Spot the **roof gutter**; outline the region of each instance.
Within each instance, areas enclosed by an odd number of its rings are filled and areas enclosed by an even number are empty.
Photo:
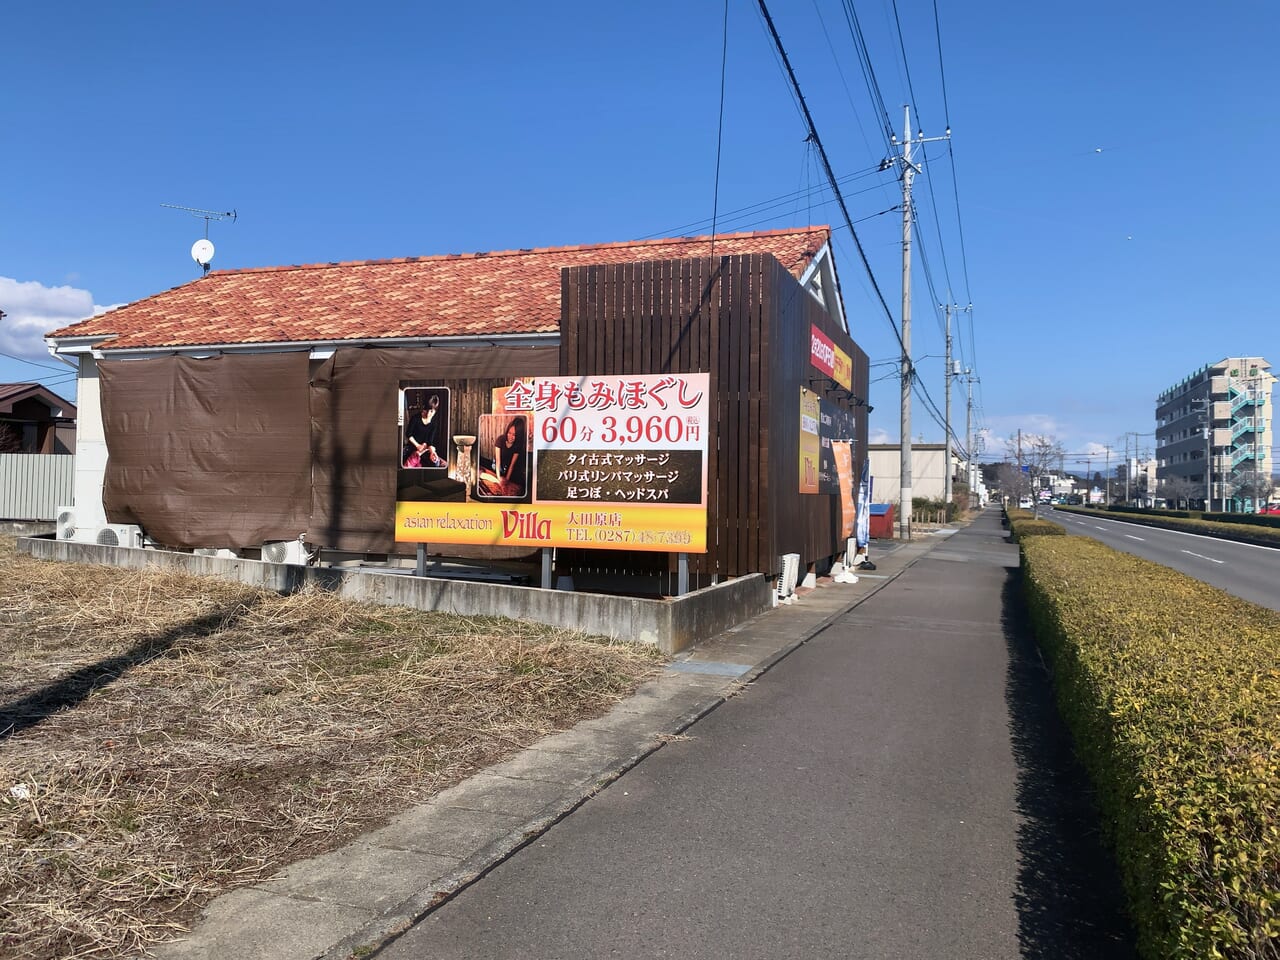
[[[557,332],[540,334],[496,335],[447,337],[359,338],[331,340],[234,343],[113,348],[102,342],[115,335],[100,335],[88,337],[49,339],[51,353],[90,354],[96,359],[148,359],[169,356],[186,356],[205,357],[215,355],[287,352],[309,350],[312,359],[328,359],[338,348],[374,346],[416,347],[451,346],[474,347],[495,346],[528,347],[559,343],[559,336]]]

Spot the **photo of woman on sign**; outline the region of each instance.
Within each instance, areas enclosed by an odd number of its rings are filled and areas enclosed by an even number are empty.
[[[480,472],[475,495],[480,499],[522,500],[526,498],[529,477],[528,418],[522,414],[509,418],[491,415],[480,417],[480,428],[479,450],[492,452],[492,458],[480,456]]]
[[[447,431],[447,411],[442,408],[441,392],[422,390],[405,390],[406,411],[404,441],[402,452],[401,465],[406,468],[446,468],[448,463]]]

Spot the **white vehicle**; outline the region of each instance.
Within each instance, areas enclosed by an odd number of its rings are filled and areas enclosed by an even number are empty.
[[[1024,496],[1020,498],[1018,505],[1020,509],[1032,510],[1035,504],[1030,496]]]

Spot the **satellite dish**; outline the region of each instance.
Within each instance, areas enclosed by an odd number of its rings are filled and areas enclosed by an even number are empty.
[[[214,256],[215,250],[214,245],[207,239],[200,239],[195,242],[191,249],[191,255],[194,261],[202,267],[207,268]]]

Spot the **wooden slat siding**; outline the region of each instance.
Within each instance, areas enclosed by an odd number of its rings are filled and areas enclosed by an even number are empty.
[[[781,266],[771,263],[766,266],[764,295],[771,335],[771,349],[764,359],[767,369],[769,412],[768,422],[769,438],[768,478],[769,494],[764,522],[764,542],[762,546],[769,573],[776,573],[775,558],[784,553],[783,534],[785,527],[785,511],[779,501],[785,498],[789,482],[787,466],[788,457],[784,452],[786,432],[785,425],[790,405],[787,395],[790,385],[783,373],[793,365],[789,357],[791,350],[788,338],[781,335],[786,293],[781,288],[779,276]]]
[[[586,298],[585,284],[573,281],[571,270],[561,269],[562,285],[562,311],[559,368],[561,372],[576,366],[575,358],[581,333],[583,311],[585,306]]]
[[[775,454],[773,448],[777,435],[773,425],[774,405],[771,396],[772,385],[769,376],[770,357],[776,348],[775,337],[775,326],[773,318],[772,265],[771,258],[760,256],[756,272],[756,284],[755,297],[760,318],[759,385],[760,402],[759,411],[761,437],[756,474],[756,498],[758,513],[756,532],[755,565],[757,569],[767,571],[771,566],[773,528],[769,500],[771,488],[771,476]]]
[[[806,546],[808,535],[804,498],[799,493],[799,471],[798,442],[800,386],[808,386],[809,371],[806,299],[795,280],[775,260],[769,273],[773,300],[773,326],[776,336],[775,348],[768,357],[771,402],[775,408],[770,427],[778,441],[770,469],[771,490],[768,505],[773,532],[771,553],[765,558],[770,565],[769,573],[777,573],[778,556],[788,553],[799,553],[804,564],[812,559]]]
[[[748,540],[747,566],[754,570],[760,569],[761,518],[764,511],[764,503],[761,498],[762,454],[768,439],[767,425],[763,419],[764,383],[762,363],[767,335],[767,326],[764,319],[762,298],[764,259],[762,255],[751,255],[750,260],[749,280],[750,286],[748,301],[751,315],[752,331],[748,361],[749,417],[755,439],[750,450],[747,473],[750,479],[748,513],[751,523]]]
[[[749,273],[749,258],[745,257],[728,263],[733,322],[730,355],[730,372],[734,385],[734,408],[738,449],[732,478],[735,499],[736,537],[732,559],[733,568],[743,570],[748,568],[747,541],[752,524],[749,515],[749,492],[751,479],[746,468],[751,447],[759,441],[751,432],[748,405],[748,380],[743,374],[748,355],[751,326],[750,308],[744,282]]]
[[[637,324],[646,324],[654,314],[653,264],[646,261],[636,265],[635,281],[636,287],[636,310],[631,312],[631,316],[623,317],[622,339],[617,349],[622,354],[619,369],[624,371],[634,355],[631,348],[635,341],[635,329]]]
[[[778,556],[776,511],[770,508],[778,487],[777,473],[782,457],[776,446],[783,436],[779,411],[784,406],[772,376],[777,354],[785,349],[785,339],[778,335],[779,325],[776,271],[779,267],[772,258],[762,257],[759,292],[762,332],[761,376],[762,390],[762,427],[764,434],[761,450],[759,481],[761,510],[758,539],[759,570],[771,573],[773,565],[772,558]]]
[[[717,479],[717,501],[714,509],[722,532],[718,552],[718,567],[728,574],[734,567],[728,560],[736,554],[737,518],[736,490],[732,483],[738,449],[737,445],[734,388],[728,354],[731,346],[733,321],[731,300],[726,275],[720,264],[714,262],[709,265],[714,272],[716,286],[720,289],[716,298],[718,329],[713,348],[713,367],[719,387],[717,391],[720,413],[718,421],[720,462]]]
[[[708,300],[702,324],[708,332],[701,344],[698,367],[709,374],[709,416],[707,492],[708,520],[708,554],[703,558],[706,572],[727,575],[727,570],[723,563],[722,553],[727,535],[723,514],[720,508],[722,501],[721,476],[725,460],[723,449],[726,425],[723,418],[725,404],[722,395],[722,379],[716,362],[721,326],[721,299],[719,285],[708,264],[708,272],[700,278],[708,290]]]
[[[750,569],[748,541],[754,525],[750,512],[750,491],[753,478],[746,467],[749,462],[751,451],[758,446],[760,439],[753,430],[750,417],[749,400],[750,379],[749,375],[750,345],[753,330],[751,305],[748,299],[750,268],[750,256],[739,259],[732,263],[733,283],[732,289],[733,311],[735,318],[731,360],[736,389],[735,396],[735,412],[737,416],[740,451],[734,478],[737,491],[737,504],[738,533],[735,555],[735,567],[741,570]]]
[[[561,313],[559,349],[559,371],[565,370],[568,365],[568,358],[572,350],[580,325],[578,307],[578,290],[576,285],[571,283],[568,269],[562,269],[560,276],[560,291]]]
[[[722,557],[727,534],[719,508],[721,500],[720,481],[724,460],[721,449],[724,433],[721,382],[716,366],[716,355],[720,324],[721,288],[713,272],[712,263],[699,260],[698,287],[706,292],[705,301],[696,326],[698,330],[698,349],[692,360],[695,370],[709,373],[709,419],[707,439],[708,457],[707,472],[708,552],[700,557],[697,568],[701,574],[709,578],[727,573]]]
[[[829,557],[844,546],[838,530],[839,499],[828,495],[800,497],[798,451],[799,388],[804,385],[846,407],[847,398],[831,384],[807,379],[818,374],[809,364],[809,323],[816,324],[854,359],[855,394],[864,397],[868,373],[865,356],[771,256],[756,256],[645,263],[606,271],[586,267],[568,271],[563,322],[577,329],[562,331],[562,344],[578,343],[578,349],[564,349],[565,375],[709,372],[711,379],[712,422],[708,434],[708,553],[689,557],[693,584],[755,572],[776,574],[776,557],[785,552],[799,552],[805,564]],[[656,561],[672,572],[674,556],[642,552],[601,558],[598,551],[580,551],[583,561],[601,569],[651,569]],[[612,321],[615,347],[600,358],[584,345]],[[865,408],[859,408],[859,438],[865,438]],[[863,458],[855,454],[855,470]]]
[[[588,287],[587,291],[588,301],[585,307],[587,312],[583,318],[589,317],[597,324],[603,320],[598,305],[598,298],[604,267],[592,267],[588,273]],[[592,362],[591,358],[593,323],[587,320],[580,329],[580,339],[577,353],[578,357],[578,369],[589,370]]]
[[[748,514],[750,521],[748,541],[747,568],[759,569],[761,557],[759,550],[761,519],[763,507],[760,497],[760,452],[766,441],[767,433],[766,426],[762,419],[763,377],[761,367],[765,334],[760,298],[760,291],[764,262],[761,256],[753,255],[750,260],[747,294],[751,320],[751,334],[749,354],[747,361],[749,395],[748,412],[754,436],[748,466],[749,487]]]

